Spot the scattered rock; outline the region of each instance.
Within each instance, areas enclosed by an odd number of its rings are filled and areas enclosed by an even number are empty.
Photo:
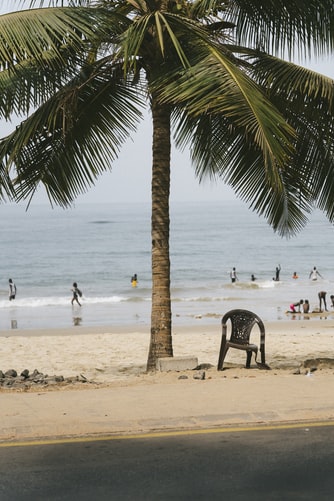
[[[65,378],[61,375],[56,375],[50,376],[47,374],[43,374],[36,369],[30,374],[28,369],[23,370],[19,376],[16,370],[12,369],[5,371],[5,373],[0,369],[0,388],[9,389],[20,389],[25,391],[31,388],[43,386],[43,387],[61,385],[66,385],[78,383],[92,383],[83,375]]]
[[[188,376],[186,375],[181,375],[177,378],[180,379],[188,379]]]
[[[194,374],[193,378],[196,379],[201,380],[205,380],[205,371],[199,371],[195,374]]]

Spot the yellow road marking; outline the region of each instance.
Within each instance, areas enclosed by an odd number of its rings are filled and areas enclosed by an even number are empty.
[[[334,426],[334,421],[320,421],[316,422],[292,423],[268,425],[258,425],[226,427],[203,429],[175,430],[132,434],[94,436],[80,437],[69,437],[42,439],[0,442],[0,448],[19,447],[42,445],[51,445],[77,443],[85,443],[102,441],[131,440],[147,438],[159,438],[181,436],[186,436],[210,434],[243,432],[298,429],[306,429],[320,427],[329,427]]]

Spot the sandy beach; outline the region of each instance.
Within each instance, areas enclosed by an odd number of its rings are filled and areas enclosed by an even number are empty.
[[[163,431],[213,429],[225,426],[265,426],[284,423],[304,423],[307,427],[313,422],[331,423],[334,417],[333,385],[334,381],[334,319],[305,319],[298,318],[266,324],[266,361],[273,370],[259,370],[253,360],[251,370],[245,369],[245,352],[230,349],[222,372],[216,370],[221,337],[219,318],[216,326],[205,326],[199,322],[185,327],[173,329],[174,357],[198,357],[198,364],[213,364],[210,369],[205,368],[205,380],[195,377],[204,371],[163,372],[145,373],[149,342],[148,329],[107,327],[89,328],[78,327],[67,330],[27,331],[13,330],[1,333],[0,368],[3,372],[14,368],[17,372],[27,369],[31,372],[36,369],[45,374],[72,377],[82,375],[88,380],[87,384],[81,383],[40,386],[27,390],[0,388],[0,417],[2,425],[0,432],[0,445],[22,440],[61,439],[65,437],[92,437],[108,435],[139,434]],[[257,344],[259,336],[255,330],[251,340]]]
[[[0,368],[3,372],[14,368],[18,373],[27,368],[31,372],[35,369],[49,375],[62,375],[66,377],[82,375],[90,381],[105,385],[126,384],[136,384],[143,382],[175,379],[175,374],[145,374],[150,335],[147,327],[129,329],[124,327],[105,326],[92,328],[74,327],[69,329],[22,331],[15,329],[1,333]],[[334,320],[326,318],[318,319],[308,319],[298,318],[294,320],[279,321],[266,324],[266,362],[273,371],[258,371],[252,358],[252,366],[259,377],[264,377],[269,381],[276,373],[292,374],[309,359],[334,359]],[[210,378],[249,377],[249,371],[245,370],[245,352],[238,350],[229,350],[226,358],[223,372],[217,372],[216,368],[221,338],[220,324],[218,319],[217,325],[203,325],[199,323],[174,329],[173,338],[174,357],[198,357],[198,364],[213,364],[207,372]],[[334,374],[330,360],[317,363],[317,372]],[[259,335],[255,327],[251,339],[255,344],[259,344]]]

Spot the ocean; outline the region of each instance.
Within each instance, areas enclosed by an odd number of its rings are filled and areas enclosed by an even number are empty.
[[[66,210],[45,205],[31,205],[27,211],[23,205],[0,204],[1,246],[0,277],[0,330],[16,328],[25,329],[64,328],[82,326],[121,326],[132,325],[150,326],[151,300],[151,268],[150,203],[126,203],[122,204],[81,204]],[[238,200],[216,202],[175,202],[171,204],[171,222],[170,243],[173,326],[215,323],[220,330],[220,317],[227,311],[234,308],[245,308],[254,311],[265,321],[293,319],[286,313],[291,302],[308,299],[312,309],[318,307],[318,291],[327,291],[327,305],[331,312],[329,295],[334,294],[334,277],[332,248],[333,227],[319,211],[314,212],[307,227],[294,238],[284,239],[275,234],[268,224]],[[83,293],[82,307],[71,304],[73,282],[77,282]],[[17,287],[17,296],[13,302],[8,299],[8,278],[13,279]],[[314,282],[309,279],[310,271],[315,265],[323,277]],[[138,285],[134,289],[129,281],[135,272],[138,276]],[[231,284],[230,271],[235,266],[238,280]],[[273,281],[277,265],[281,266],[280,281]],[[297,281],[292,278],[294,271],[299,275]],[[257,278],[251,282],[252,273]]]

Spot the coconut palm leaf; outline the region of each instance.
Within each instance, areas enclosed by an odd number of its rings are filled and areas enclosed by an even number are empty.
[[[280,0],[235,0],[228,2],[215,2],[219,4],[226,4],[226,19],[236,25],[237,42],[241,45],[257,48],[283,56],[287,54],[289,58],[293,56],[303,57],[332,51],[334,44],[334,26],[333,22],[334,12],[334,5],[332,0],[324,0],[320,2]],[[199,1],[203,9],[210,0]]]
[[[206,114],[222,114],[229,121],[229,126],[237,129],[244,134],[245,140],[252,142],[262,151],[266,169],[277,183],[275,166],[283,166],[286,160],[291,154],[289,146],[294,136],[293,129],[287,124],[285,119],[270,102],[263,93],[248,76],[242,73],[235,65],[233,66],[230,59],[221,53],[218,59],[211,57],[192,67],[190,71],[186,71],[177,79],[172,79],[171,83],[164,87],[161,91],[162,100],[173,105],[186,105],[188,113],[194,116],[201,116],[204,109]]]
[[[52,8],[48,9],[37,9],[11,13],[0,16],[0,27],[1,39],[0,48],[0,63],[1,67],[9,67],[13,68],[18,64],[25,60],[34,59],[43,61],[44,53],[51,50],[58,58],[62,57],[62,48],[70,42],[73,51],[81,50],[84,34],[88,37],[94,34],[92,27],[96,21],[96,16],[99,15],[94,9],[67,9]]]
[[[6,14],[0,17],[0,88],[2,92],[0,96],[0,115],[8,119],[10,115],[27,113],[41,104],[75,76],[80,71],[84,71],[85,66],[102,57],[99,53],[100,48],[107,40],[109,44],[124,31],[131,22],[116,12],[109,13],[106,9],[68,8],[45,8]]]
[[[97,75],[93,70],[87,79],[87,72],[74,80],[51,98],[37,110],[10,135],[0,142],[0,154],[8,172],[14,165],[18,173],[15,181],[18,185],[16,192],[18,201],[32,196],[41,182],[45,186],[50,199],[63,206],[70,204],[78,194],[87,190],[87,186],[91,186],[98,175],[110,168],[112,163],[117,156],[121,146],[135,128],[141,117],[140,107],[144,101],[128,80],[124,80],[121,66],[110,68],[107,63],[103,71],[99,62]]]
[[[176,141],[181,149],[190,147],[191,159],[196,169],[196,173],[199,178],[210,177],[215,180],[221,179],[227,184],[233,187],[236,194],[258,213],[264,216],[275,230],[282,235],[291,236],[302,228],[307,223],[307,215],[310,211],[312,205],[308,201],[310,195],[308,187],[302,180],[298,169],[283,169],[276,167],[276,175],[279,179],[279,183],[268,179],[267,172],[261,151],[252,141],[246,142],[244,132],[233,127],[228,119],[222,115],[209,114],[198,117],[192,117],[185,113],[175,120],[178,125],[175,131]]]
[[[293,126],[297,133],[295,141],[295,152],[292,157],[290,165],[294,164],[299,170],[299,174],[309,188],[309,192],[312,193],[314,205],[325,211],[330,220],[334,221],[334,193],[333,189],[334,161],[334,84],[333,80],[317,73],[294,64],[274,58],[266,54],[256,55],[252,54],[254,74],[258,82],[269,94],[271,99],[277,108],[282,111],[288,122]]]

